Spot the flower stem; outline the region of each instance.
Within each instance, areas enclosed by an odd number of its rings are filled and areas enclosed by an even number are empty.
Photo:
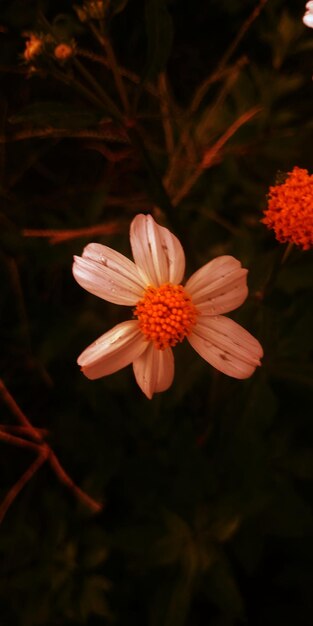
[[[90,27],[99,42],[103,47],[107,56],[108,64],[113,74],[114,79],[119,96],[124,108],[125,114],[128,115],[130,110],[128,98],[127,94],[122,78],[121,72],[112,46],[109,38],[105,32],[100,33],[94,24],[90,23]]]

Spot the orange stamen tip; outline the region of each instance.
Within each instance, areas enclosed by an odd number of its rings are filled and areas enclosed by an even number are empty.
[[[307,170],[295,166],[292,171],[288,173],[284,183],[269,187],[269,193],[268,206],[264,213],[265,217],[261,220],[269,229],[273,229],[277,240],[283,243],[288,242],[293,243],[301,247],[305,250],[310,249],[313,245],[313,175],[309,175]]]
[[[140,330],[144,334],[146,338],[154,343],[155,348],[163,350],[170,346],[174,346],[183,340],[185,336],[189,335],[196,321],[197,311],[189,295],[181,285],[175,285],[171,283],[166,283],[158,287],[154,287],[150,286],[145,290],[143,298],[138,302],[134,314],[138,318]]]

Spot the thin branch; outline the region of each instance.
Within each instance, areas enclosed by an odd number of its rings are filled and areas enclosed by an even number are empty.
[[[23,426],[15,425],[0,424],[0,431],[4,432],[24,434],[25,436],[29,435],[29,430]],[[37,428],[36,430],[40,433],[42,437],[45,437],[49,435],[49,431],[46,429]]]
[[[103,509],[103,505],[99,503],[92,498],[86,493],[78,487],[64,469],[60,463],[57,457],[54,452],[50,448],[49,461],[50,465],[61,482],[69,488],[77,497],[81,501],[94,512],[98,512]]]
[[[185,182],[172,200],[172,204],[175,206],[184,198],[200,177],[204,169],[211,167],[225,143],[231,138],[240,127],[254,117],[258,113],[261,111],[261,107],[254,107],[240,116],[225,132],[214,145],[209,148],[204,154],[202,161],[195,170]]]
[[[94,62],[102,64],[109,69],[111,69],[108,58],[101,55],[98,55],[91,51],[80,48],[76,48],[76,56],[81,56],[89,59]],[[136,85],[140,85],[140,77],[135,73],[130,70],[123,67],[119,65],[120,74]],[[152,83],[147,82],[144,86],[147,92],[156,97],[158,97],[158,93],[155,87]]]
[[[115,53],[112,47],[109,39],[104,33],[100,33],[94,24],[90,22],[90,27],[92,31],[95,35],[99,42],[103,47],[105,51],[108,61],[109,66],[113,74],[115,84],[126,114],[127,116],[129,113],[129,103],[127,93],[122,79],[121,74],[120,68],[116,58]]]
[[[31,128],[21,130],[9,135],[0,135],[0,144],[4,143],[27,140],[37,138],[73,138],[92,139],[112,141],[120,143],[129,143],[127,137],[120,128],[113,133],[108,126],[103,126],[96,130],[88,129],[76,129],[78,130],[71,129],[55,128],[48,126],[49,127],[35,129]]]
[[[204,81],[199,87],[195,93],[192,100],[189,108],[188,115],[190,116],[195,113],[198,109],[209,88],[211,85],[224,79],[241,69],[248,63],[247,57],[243,56],[232,66],[227,68],[221,69],[215,72],[206,79]]]
[[[240,127],[252,119],[256,115],[261,112],[262,108],[258,106],[256,106],[241,115],[238,119],[234,121],[231,125],[212,147],[205,151],[202,161],[201,165],[201,169],[206,169],[211,166],[212,162],[216,157],[216,155],[221,149],[224,145],[236,132]]]
[[[17,436],[9,434],[10,433],[4,432],[1,428],[0,430],[0,440],[4,441],[5,442],[16,446],[34,450],[38,453],[38,450],[40,450],[41,444],[37,444]]]
[[[171,123],[168,88],[167,83],[165,72],[161,72],[158,77],[158,86],[160,98],[159,99],[162,118],[163,127],[167,152],[170,156],[174,150],[174,142],[173,129]]]
[[[0,525],[3,520],[8,510],[20,492],[46,460],[47,458],[46,453],[43,452],[38,455],[36,459],[29,467],[13,486],[8,493],[2,502],[0,506]]]
[[[221,71],[225,66],[237,48],[240,42],[243,38],[249,29],[264,7],[268,0],[260,0],[255,8],[242,25],[232,43],[225,52],[220,61],[218,65],[217,71]]]
[[[13,415],[15,416],[22,426],[26,427],[29,433],[36,442],[42,443],[43,439],[38,431],[33,426],[16,402],[15,400],[6,387],[3,381],[0,378],[0,394],[4,402],[7,406]]]
[[[93,226],[78,229],[66,230],[36,229],[24,229],[22,233],[24,237],[44,238],[48,238],[50,244],[58,244],[73,239],[84,237],[90,237],[96,235],[102,235],[115,234],[121,232],[121,224],[116,222],[112,222],[105,224],[100,224]]]
[[[197,91],[190,105],[186,121],[183,127],[179,142],[172,156],[171,162],[164,180],[166,187],[171,191],[173,187],[173,180],[177,171],[180,167],[182,156],[184,149],[189,155],[189,161],[196,162],[196,149],[195,140],[191,133],[194,122],[194,115],[201,103],[201,101],[211,83],[216,82],[218,76],[226,79],[213,103],[202,116],[202,121],[197,124],[196,131],[192,134],[202,137],[208,130],[210,121],[214,115],[214,112],[220,108],[238,77],[241,69],[246,62],[246,59],[240,59],[235,65],[228,69],[217,73],[207,79],[200,87]]]
[[[0,394],[4,402],[17,419],[28,431],[29,436],[39,445],[40,452],[37,460],[21,478],[16,484],[13,489],[13,498],[10,491],[3,504],[0,509],[1,512],[3,505],[6,512],[11,503],[22,488],[42,463],[47,459],[51,467],[58,478],[65,485],[86,505],[94,512],[98,512],[103,509],[103,505],[96,501],[78,487],[63,468],[54,452],[51,448],[44,440],[39,431],[35,429],[18,405],[15,400],[6,387],[3,381],[0,378]],[[2,519],[0,514],[0,521]],[[40,463],[39,459],[42,459]]]
[[[121,113],[118,108],[113,101],[102,88],[102,87],[94,78],[85,67],[78,59],[74,57],[73,62],[74,65],[85,79],[93,88],[95,92],[102,102],[102,105],[104,105],[112,116],[114,118],[120,122],[123,120]]]

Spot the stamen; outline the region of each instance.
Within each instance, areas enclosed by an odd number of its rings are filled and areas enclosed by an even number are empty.
[[[140,329],[147,339],[154,343],[155,348],[162,350],[175,345],[183,340],[185,336],[189,335],[195,323],[197,314],[196,308],[192,302],[191,298],[182,286],[166,283],[157,288],[150,286],[144,291],[144,296],[137,304],[134,314],[138,318]]]

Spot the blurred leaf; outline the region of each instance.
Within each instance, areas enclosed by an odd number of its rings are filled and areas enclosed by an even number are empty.
[[[155,595],[154,602],[151,607],[149,626],[185,626],[192,595],[193,587],[192,579],[183,576],[179,576],[170,581],[167,577],[157,590]]]
[[[213,604],[217,605],[224,614],[229,614],[238,618],[244,618],[245,611],[242,597],[227,559],[222,554],[214,565],[206,577],[205,594],[209,597]]]
[[[111,14],[114,15],[122,12],[126,7],[128,3],[128,0],[109,0],[109,9]]]

